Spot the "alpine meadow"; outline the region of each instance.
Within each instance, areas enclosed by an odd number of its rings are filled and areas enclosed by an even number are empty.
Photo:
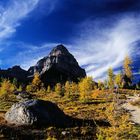
[[[138,0],[53,0],[1,0],[0,3],[0,140],[140,140],[140,46],[140,1]]]

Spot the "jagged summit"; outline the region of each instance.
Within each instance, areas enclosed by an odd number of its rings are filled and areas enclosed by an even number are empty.
[[[52,49],[52,50],[49,55],[52,56],[56,56],[64,54],[63,55],[69,54],[69,52],[65,46],[61,44],[59,45]]]
[[[48,83],[55,84],[59,82],[66,82],[67,80],[72,81],[78,81],[78,78],[82,78],[86,76],[85,70],[80,67],[78,63],[74,57],[67,49],[64,45],[59,45],[52,49],[52,50],[49,54],[49,55],[38,61],[36,65],[32,67],[28,70],[30,74],[30,77],[34,75],[35,72],[37,72],[39,73],[41,77],[44,82],[44,83]]]
[[[79,78],[82,78],[86,76],[85,70],[80,67],[77,61],[74,57],[67,49],[64,45],[60,44],[52,49],[50,53],[45,57],[41,59],[37,62],[35,66],[30,67],[28,71],[23,70],[20,66],[15,66],[6,70],[0,70],[0,77],[12,79],[15,78],[19,81],[25,83],[29,82],[31,81],[33,77],[35,72],[38,72],[40,75],[42,81],[47,85],[52,85],[52,86],[59,82],[61,83],[65,83],[67,80],[77,82]]]

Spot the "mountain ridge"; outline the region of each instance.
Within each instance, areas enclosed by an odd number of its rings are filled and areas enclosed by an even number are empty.
[[[64,45],[60,44],[61,45],[58,45],[51,50],[49,54],[38,61],[37,61],[36,65],[32,66],[27,70],[22,69],[21,67],[17,65],[7,69],[8,70],[0,70],[0,77],[11,79],[17,78],[16,79],[19,81],[25,83],[31,82],[31,81],[33,78],[35,73],[38,72],[40,76],[42,81],[47,85],[54,85],[59,82],[61,83],[65,83],[68,79],[68,81],[78,82],[79,78],[83,78],[87,75],[86,74],[85,70],[80,67],[77,61],[74,57],[67,49]]]

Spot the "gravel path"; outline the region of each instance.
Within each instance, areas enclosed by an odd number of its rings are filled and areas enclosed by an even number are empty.
[[[123,108],[127,110],[131,113],[131,120],[135,123],[140,124],[140,108],[136,106],[130,104],[130,101],[134,101],[140,99],[140,97],[138,97],[132,96],[134,97],[129,97],[127,102],[122,105]]]

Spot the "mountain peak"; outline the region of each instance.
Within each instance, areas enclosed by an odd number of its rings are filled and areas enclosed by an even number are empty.
[[[82,78],[86,76],[86,74],[85,70],[80,67],[77,61],[74,57],[67,49],[64,45],[60,44],[53,48],[49,55],[41,59],[37,62],[35,66],[30,67],[28,71],[23,70],[20,66],[17,65],[10,68],[6,70],[0,70],[0,77],[8,78],[12,80],[14,78],[15,78],[22,83],[22,82],[25,83],[31,81],[33,78],[35,73],[38,72],[43,83],[44,81],[45,85],[50,85],[54,86],[57,83],[64,83],[67,81],[79,82],[79,78]]]
[[[20,66],[18,65],[13,66],[11,69],[16,70],[22,70]]]
[[[65,53],[65,55],[70,53],[69,52],[66,47],[62,44],[58,45],[52,49],[52,50],[49,55],[50,56],[58,56],[62,54],[64,55]]]
[[[77,82],[79,78],[82,78],[86,76],[85,70],[80,67],[77,61],[74,57],[67,49],[64,45],[60,44],[53,48],[49,55],[45,57],[38,61],[36,65],[32,67],[28,70],[30,74],[30,77],[32,77],[36,71],[37,72],[40,74],[42,80],[46,83],[54,85],[59,82],[61,83],[65,83],[68,79],[68,81],[72,81]]]

